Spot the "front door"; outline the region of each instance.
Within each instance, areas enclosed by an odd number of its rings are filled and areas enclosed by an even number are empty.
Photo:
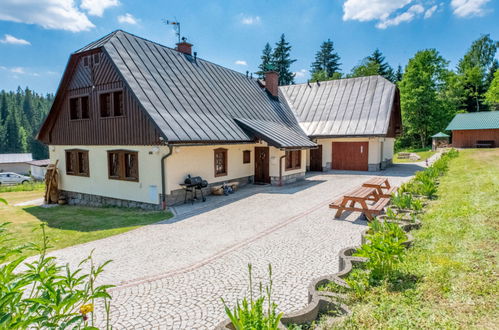
[[[322,163],[322,145],[318,145],[318,149],[311,149],[310,152],[310,171],[321,171],[323,170]]]
[[[339,170],[345,170],[368,171],[368,142],[332,142],[332,168]]]
[[[269,147],[255,147],[255,170],[254,179],[255,183],[270,183],[269,166]]]

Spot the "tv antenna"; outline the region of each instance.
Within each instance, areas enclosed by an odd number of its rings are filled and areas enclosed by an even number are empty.
[[[181,41],[180,27],[180,23],[175,17],[175,21],[167,20],[164,19],[162,20],[164,24],[169,25],[173,25],[173,27],[176,33],[178,39],[178,43],[182,42]]]

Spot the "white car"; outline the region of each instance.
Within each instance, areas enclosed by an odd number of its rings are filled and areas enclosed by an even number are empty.
[[[0,185],[22,184],[24,184],[32,181],[31,177],[26,176],[11,172],[2,172],[4,173],[0,173]]]

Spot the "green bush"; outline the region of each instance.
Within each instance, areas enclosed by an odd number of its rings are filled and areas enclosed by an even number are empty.
[[[250,295],[250,299],[244,297],[242,301],[237,303],[233,310],[229,308],[222,297],[222,301],[225,307],[225,311],[236,330],[274,330],[278,329],[281,319],[283,314],[276,311],[277,305],[273,302],[271,297],[272,293],[272,268],[270,264],[268,268],[269,274],[269,284],[265,289],[265,295],[263,291],[262,284],[259,284],[259,296],[254,300],[253,295],[252,270],[252,265],[248,264]],[[266,311],[264,306],[266,300],[267,300]]]
[[[354,256],[369,258],[365,264],[366,269],[369,271],[371,283],[376,283],[386,278],[397,263],[401,261],[405,253],[405,247],[404,243],[407,239],[407,234],[395,223],[383,222],[376,219],[369,224],[369,230],[366,236],[366,243],[362,245],[356,252]]]
[[[58,266],[54,257],[47,257],[46,252],[49,244],[43,225],[41,229],[43,237],[41,245],[29,244],[22,246],[13,246],[13,240],[8,229],[8,223],[1,223],[0,231],[0,329],[80,329],[94,329],[94,307],[97,302],[102,301],[109,321],[109,301],[111,297],[106,290],[113,286],[106,285],[96,286],[96,280],[108,262],[98,266],[94,265],[91,256],[81,262],[77,269],[71,270],[69,265]],[[38,253],[37,259],[32,262],[25,262],[27,258],[19,255],[26,249],[35,249]],[[82,268],[83,265],[89,265],[90,271],[85,274]],[[24,269],[20,268],[23,263]]]

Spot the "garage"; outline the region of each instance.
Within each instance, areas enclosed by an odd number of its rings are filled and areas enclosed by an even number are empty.
[[[369,145],[368,142],[332,142],[332,169],[339,170],[343,170],[368,171],[368,149]]]

